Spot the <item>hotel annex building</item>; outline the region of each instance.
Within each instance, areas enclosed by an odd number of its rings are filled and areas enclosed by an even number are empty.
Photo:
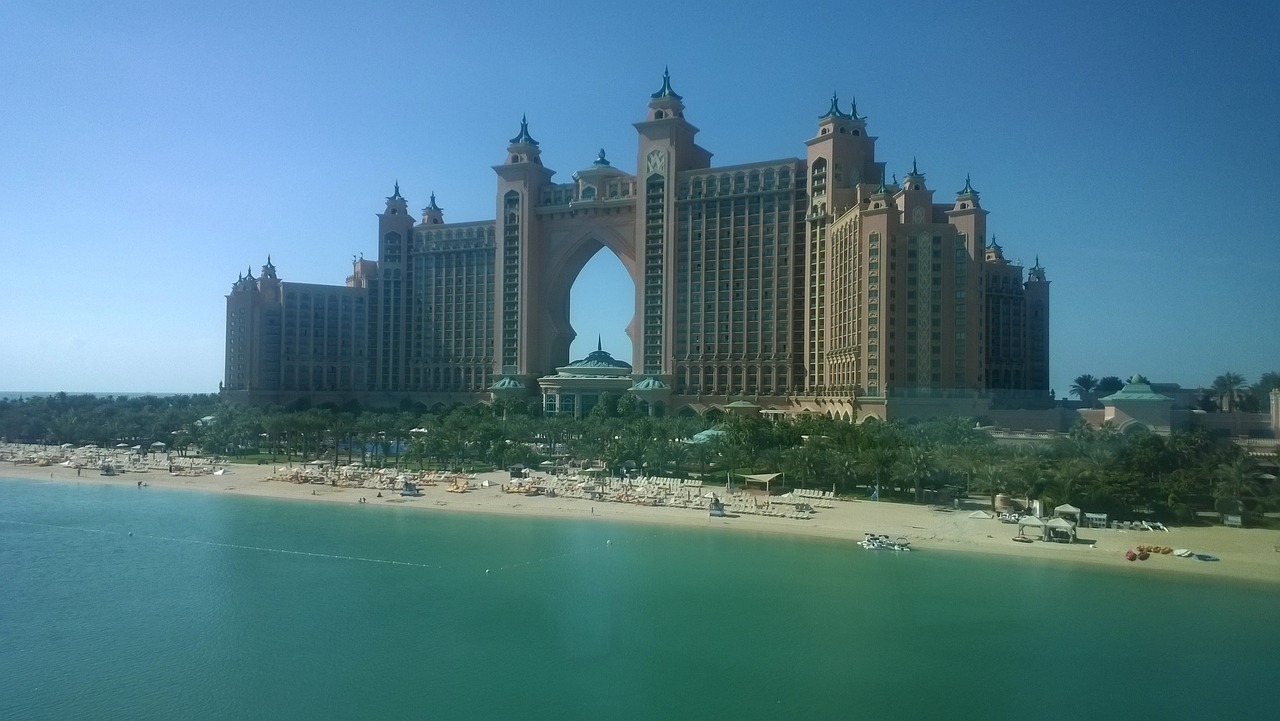
[[[714,168],[666,74],[637,128],[636,176],[613,166],[604,154],[565,183],[555,183],[524,120],[496,171],[495,220],[448,223],[434,196],[416,219],[397,186],[378,217],[378,260],[356,260],[344,287],[280,281],[269,259],[258,276],[242,276],[228,294],[224,396],[260,403],[329,402],[391,407],[407,400],[431,407],[512,397],[541,402],[548,412],[581,414],[538,385],[570,361],[569,289],[586,262],[603,247],[618,257],[635,283],[630,388],[653,413],[702,413],[745,402],[775,413],[818,412],[854,420],[951,414],[980,415],[989,407],[1048,406],[1049,282],[1038,262],[1030,270],[1010,262],[987,232],[987,212],[969,181],[941,202],[914,162],[900,183],[888,177],[864,118],[833,99],[801,156]]]

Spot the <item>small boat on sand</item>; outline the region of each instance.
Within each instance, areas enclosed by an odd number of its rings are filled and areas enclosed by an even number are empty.
[[[1137,555],[1132,549],[1126,550],[1125,557],[1127,561],[1133,561],[1137,559]]]
[[[1207,554],[1194,554],[1195,558],[1202,561],[1219,561],[1218,557]]]
[[[1013,541],[1023,543],[1033,543],[1034,539],[1028,537],[1020,534],[1012,538]]]
[[[1183,549],[1175,549],[1172,551],[1173,555],[1180,557],[1191,557],[1194,553],[1188,549]]]
[[[898,538],[897,541],[892,541],[887,535],[866,533],[864,540],[858,543],[864,548],[870,550],[879,550],[910,551],[909,542],[905,537]]]

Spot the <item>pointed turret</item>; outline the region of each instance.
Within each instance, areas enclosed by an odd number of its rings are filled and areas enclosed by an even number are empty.
[[[683,97],[679,95],[671,88],[670,81],[669,67],[664,67],[662,87],[650,97],[654,99],[663,98],[673,98],[680,101]]]
[[[964,187],[957,193],[952,212],[961,211],[970,211],[981,208],[979,193],[972,187],[970,177],[967,173]]]
[[[991,242],[984,248],[984,257],[987,262],[997,262],[1003,264],[1008,264],[1004,256],[1002,248],[996,241],[994,233],[991,238]]]
[[[385,213],[392,215],[407,215],[407,201],[401,194],[397,180],[394,185],[392,196],[386,196],[386,202]]]
[[[526,144],[535,146],[539,145],[538,141],[533,139],[528,130],[528,126],[527,115],[522,115],[520,130],[516,137],[512,138],[509,142],[512,144]]]
[[[602,166],[606,167],[612,165],[606,158],[605,150],[601,147],[597,158],[592,165],[598,166]]]
[[[422,223],[430,225],[439,224],[443,224],[443,209],[437,205],[435,193],[431,193],[429,203],[422,211]]]
[[[656,92],[651,95],[647,120],[661,120],[671,118],[682,118],[685,106],[682,101],[682,97],[671,88],[669,70],[664,68],[662,87]]]
[[[925,181],[925,175],[918,169],[917,160],[913,157],[912,169],[908,173],[905,178],[905,186],[912,190],[921,190],[925,189],[924,183]]]
[[[522,115],[519,133],[510,140],[507,150],[507,160],[505,164],[510,165],[524,163],[532,163],[541,166],[539,143],[529,134],[527,116]]]
[[[1034,265],[1028,270],[1028,282],[1038,281],[1039,282],[1047,282],[1045,268],[1040,264],[1040,260],[1037,253]]]
[[[819,117],[820,120],[828,118],[849,118],[850,116],[840,110],[839,106],[838,95],[834,91],[831,100],[831,106],[825,114]]]

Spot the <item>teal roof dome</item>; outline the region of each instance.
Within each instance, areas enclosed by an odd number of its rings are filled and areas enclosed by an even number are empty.
[[[635,384],[630,390],[634,391],[657,390],[669,390],[670,386],[660,380],[652,377],[648,377]]]
[[[589,354],[586,358],[572,362],[565,367],[574,368],[616,368],[620,369],[631,370],[632,366],[628,363],[615,359],[608,352],[598,349]]]

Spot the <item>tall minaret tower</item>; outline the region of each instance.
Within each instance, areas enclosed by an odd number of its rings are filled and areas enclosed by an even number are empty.
[[[636,288],[639,323],[638,338],[633,339],[633,367],[636,375],[665,375],[671,373],[674,330],[669,321],[674,308],[676,260],[673,244],[675,239],[675,206],[676,174],[680,171],[710,167],[711,154],[695,143],[697,128],[685,120],[683,99],[671,87],[669,72],[664,71],[661,88],[650,96],[646,120],[633,124],[640,136],[637,162],[638,196],[637,261],[641,270],[641,281]]]
[[[1034,266],[1028,270],[1028,278],[1024,285],[1026,300],[1026,328],[1027,356],[1026,385],[1028,390],[1044,393],[1046,400],[1049,389],[1049,323],[1050,281],[1047,280],[1045,269],[1037,256]]]
[[[498,176],[496,224],[497,319],[494,342],[497,367],[494,375],[513,377],[530,388],[532,375],[547,369],[537,367],[537,339],[542,337],[541,318],[532,301],[538,289],[534,288],[538,259],[535,247],[539,234],[535,206],[542,187],[550,182],[553,172],[543,166],[538,143],[530,134],[526,117],[522,117],[518,134],[509,141],[504,162],[493,167]]]
[[[985,281],[984,275],[986,252],[986,218],[989,212],[981,208],[979,193],[972,187],[970,178],[966,176],[964,188],[958,191],[952,209],[947,211],[948,222],[955,227],[957,235],[954,251],[947,251],[955,257],[944,260],[944,268],[954,261],[952,295],[948,302],[952,300],[957,308],[964,307],[966,318],[978,319],[978,324],[971,327],[957,321],[955,330],[965,330],[964,340],[955,339],[954,371],[951,385],[966,388],[983,388],[985,381],[985,370],[980,359],[984,358],[984,345],[982,339],[990,330],[985,328],[985,305],[982,300]],[[956,376],[964,376],[964,386],[956,382]]]
[[[805,385],[812,393],[829,385],[827,351],[832,345],[827,326],[828,291],[834,271],[828,239],[829,226],[833,220],[858,203],[858,185],[883,180],[883,166],[874,162],[874,139],[866,135],[866,118],[857,115],[855,104],[847,114],[840,107],[838,96],[832,95],[830,108],[818,120],[817,134],[807,141],[808,203],[806,218],[808,261],[806,293],[806,306],[811,311],[805,315],[804,336],[818,342],[805,344]]]
[[[369,320],[375,341],[373,345],[372,374],[374,389],[395,392],[406,388],[404,381],[406,348],[405,344],[409,289],[405,287],[405,269],[414,220],[409,213],[406,199],[402,195],[397,181],[392,196],[387,197],[383,212],[378,215],[378,237],[379,259],[376,280],[372,283],[370,295],[371,311]]]

